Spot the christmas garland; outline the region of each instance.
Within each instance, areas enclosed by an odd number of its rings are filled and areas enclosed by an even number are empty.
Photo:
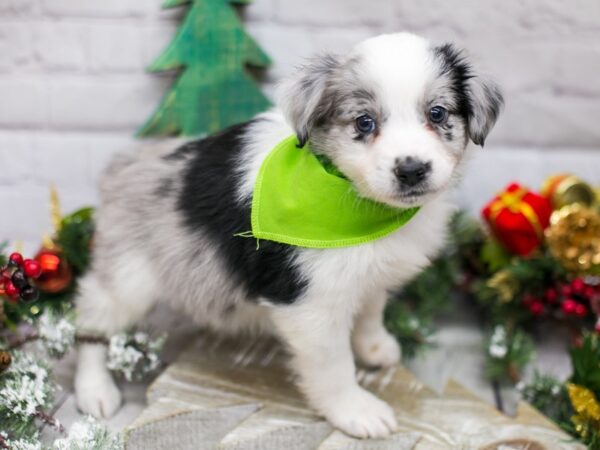
[[[393,299],[387,311],[387,325],[411,355],[427,344],[432,322],[439,311],[448,305],[453,293],[465,296],[476,306],[488,335],[485,345],[487,375],[495,384],[506,383],[517,384],[526,399],[567,431],[593,449],[600,449],[600,324],[600,208],[595,191],[587,184],[573,175],[564,174],[551,177],[545,182],[539,194],[512,183],[485,206],[482,212],[485,225],[461,212],[450,221],[450,244],[427,270],[421,274]],[[534,358],[534,335],[543,322],[550,322],[570,330],[572,349],[570,355],[574,373],[566,380],[561,381],[538,373],[531,384],[524,384],[521,380],[524,369]],[[437,293],[430,290],[434,279]]]
[[[154,339],[141,332],[131,332],[115,335],[109,339],[77,333],[74,321],[73,296],[79,276],[84,273],[88,265],[93,237],[93,209],[85,208],[64,217],[60,215],[57,195],[53,190],[51,200],[52,216],[55,228],[54,236],[44,238],[41,250],[32,259],[26,259],[17,251],[6,257],[0,247],[0,449],[29,450],[40,449],[71,450],[91,449],[100,450],[114,450],[122,448],[120,437],[112,435],[89,416],[73,425],[67,434],[61,424],[49,412],[54,400],[54,393],[58,387],[53,380],[50,360],[62,358],[79,342],[93,342],[108,346],[107,366],[114,373],[128,380],[140,379],[159,368],[162,364],[159,355],[165,340],[164,336]],[[40,441],[39,429],[42,424],[55,430],[59,434],[50,447]]]

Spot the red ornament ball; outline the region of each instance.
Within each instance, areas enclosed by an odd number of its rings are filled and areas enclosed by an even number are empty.
[[[9,257],[9,262],[12,262],[13,264],[20,265],[23,263],[23,257],[20,253],[16,252],[13,252]]]
[[[41,292],[55,294],[63,291],[69,287],[73,279],[73,275],[71,267],[63,256],[61,252],[53,249],[42,248],[35,257],[36,262],[39,264],[42,270],[41,276],[36,280],[35,284]]]
[[[538,301],[534,301],[534,302],[530,304],[529,309],[530,313],[535,316],[538,316],[544,313],[544,306],[542,302]]]
[[[40,263],[38,261],[31,259],[26,259],[23,264],[23,268],[26,275],[32,278],[37,278],[41,275],[42,271],[42,267]]]
[[[562,311],[566,314],[569,315],[575,314],[576,308],[577,310],[577,305],[578,305],[576,301],[570,298],[569,298],[565,300],[564,300],[561,306]]]

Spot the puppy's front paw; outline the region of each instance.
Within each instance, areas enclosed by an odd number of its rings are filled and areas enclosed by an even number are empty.
[[[356,357],[361,364],[370,367],[387,367],[395,365],[400,361],[401,355],[401,349],[396,339],[385,330],[381,329],[380,331],[369,334],[359,334],[353,337],[353,345]]]
[[[97,418],[109,418],[117,411],[121,403],[121,394],[118,388],[115,384],[110,374],[91,374],[88,372],[84,374],[77,373],[75,384],[76,398],[78,408],[84,413],[89,414]]]
[[[326,419],[335,427],[351,436],[359,438],[381,438],[389,436],[397,428],[397,423],[393,411],[390,406],[362,388],[357,387],[332,400],[331,405],[331,410],[325,412]]]

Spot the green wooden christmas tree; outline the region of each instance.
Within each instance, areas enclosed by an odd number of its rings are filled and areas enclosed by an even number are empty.
[[[181,71],[174,84],[166,94],[158,108],[138,132],[139,136],[164,135],[200,135],[212,133],[232,124],[246,120],[269,106],[269,102],[259,89],[249,71],[249,67],[266,68],[270,63],[270,59],[244,30],[234,6],[248,4],[253,0],[165,0],[163,8],[172,8],[189,4],[189,10],[173,41],[148,69],[153,72],[176,70]]]

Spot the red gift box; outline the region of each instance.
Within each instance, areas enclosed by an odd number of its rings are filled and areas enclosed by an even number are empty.
[[[483,208],[482,214],[496,238],[511,252],[521,256],[528,255],[539,247],[543,240],[544,230],[549,224],[552,207],[548,199],[526,189],[515,183],[511,183],[504,191],[500,193]]]

